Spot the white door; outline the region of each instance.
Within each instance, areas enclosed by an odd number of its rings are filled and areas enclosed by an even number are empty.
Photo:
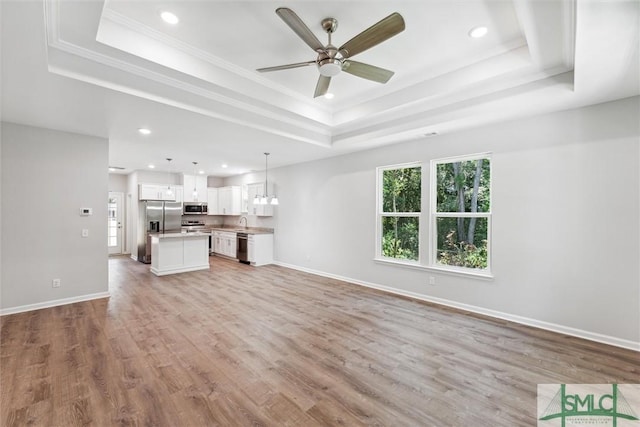
[[[123,231],[122,227],[123,219],[123,212],[124,204],[123,193],[119,192],[109,192],[108,201],[108,250],[109,254],[119,254],[123,253]]]

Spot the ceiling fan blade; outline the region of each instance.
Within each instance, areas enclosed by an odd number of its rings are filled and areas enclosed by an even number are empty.
[[[342,71],[353,75],[359,77],[380,83],[387,83],[394,74],[394,72],[386,69],[363,63],[350,60],[344,60]]]
[[[276,13],[299,37],[316,52],[324,52],[324,47],[315,35],[311,31],[305,23],[290,9],[281,6],[280,8],[276,9]]]
[[[405,21],[399,13],[395,12],[370,27],[354,37],[339,48],[339,52],[346,58],[354,56],[392,37],[401,32],[405,29]]]
[[[331,77],[328,77],[320,75],[317,83],[314,95],[314,98],[325,95],[327,93],[331,79]]]
[[[295,68],[303,67],[315,64],[317,62],[315,61],[306,61],[308,62],[295,63],[277,66],[261,68],[256,70],[256,71],[261,72],[267,72],[276,71]]]

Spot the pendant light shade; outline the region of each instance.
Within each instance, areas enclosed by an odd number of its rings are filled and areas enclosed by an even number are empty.
[[[192,162],[194,166],[194,186],[192,196],[193,196],[193,200],[196,201],[198,200],[198,194],[196,185],[197,167],[198,162]]]
[[[173,192],[171,188],[171,176],[170,172],[171,168],[171,164],[172,158],[166,158],[166,159],[168,162],[168,182],[166,195],[171,196],[173,195]]]
[[[267,204],[276,205],[280,204],[279,203],[277,198],[274,194],[273,197],[269,198],[268,191],[268,157],[270,153],[265,152],[265,178],[264,195],[256,195],[254,199],[254,204],[267,205]]]

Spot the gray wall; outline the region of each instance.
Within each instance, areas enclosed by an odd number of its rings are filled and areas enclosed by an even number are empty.
[[[270,170],[269,179],[276,184],[280,203],[273,218],[258,220],[261,225],[275,228],[275,257],[280,263],[353,280],[435,300],[439,299],[508,318],[530,319],[544,326],[544,322],[584,331],[593,339],[610,338],[636,343],[640,349],[639,200],[639,97],[595,106],[534,117],[293,166]],[[375,262],[375,170],[377,166],[435,159],[488,151],[492,152],[493,194],[493,280],[489,281],[426,270],[392,266]],[[245,176],[226,180],[226,185],[263,180],[257,176]],[[436,277],[436,286],[427,285],[429,275]],[[420,225],[426,234],[428,220],[426,215]]]
[[[5,313],[8,309],[60,300],[75,300],[103,295],[108,292],[108,262],[106,228],[108,184],[108,141],[104,139],[2,122],[2,162],[1,267],[2,287],[0,291],[0,307]],[[86,217],[78,215],[81,207],[93,208],[93,215]],[[61,278],[61,288],[52,288],[51,282],[53,278]],[[89,229],[89,238],[81,238],[81,229]]]

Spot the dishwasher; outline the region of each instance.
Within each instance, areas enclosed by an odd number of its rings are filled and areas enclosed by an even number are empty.
[[[237,247],[236,256],[239,262],[247,264],[251,263],[250,262],[248,256],[248,233],[237,233]]]

